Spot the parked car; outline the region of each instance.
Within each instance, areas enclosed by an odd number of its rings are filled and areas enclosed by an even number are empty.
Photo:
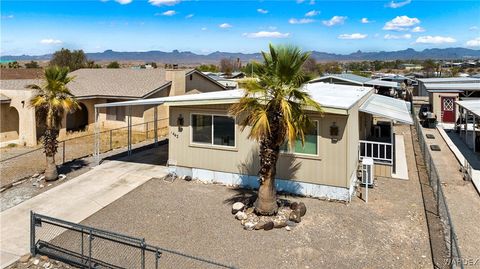
[[[431,106],[430,104],[422,104],[420,107],[418,115],[420,120],[423,120],[427,117],[427,113],[432,111]]]

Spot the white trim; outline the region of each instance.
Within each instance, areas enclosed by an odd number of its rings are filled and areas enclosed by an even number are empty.
[[[223,149],[221,148],[230,149],[236,149],[237,147],[237,123],[236,118],[231,116],[226,113],[221,113],[201,112],[190,112],[190,122],[189,126],[190,130],[190,146],[212,148]],[[232,146],[222,145],[218,145],[214,144],[214,117],[216,116],[227,117],[233,119],[234,121],[234,145]],[[193,127],[192,116],[194,115],[207,116],[211,116],[212,121],[211,130],[211,143],[207,143],[195,142],[193,140]]]

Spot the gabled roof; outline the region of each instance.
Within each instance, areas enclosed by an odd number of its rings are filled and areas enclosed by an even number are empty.
[[[15,79],[11,80],[0,80],[0,89],[5,90],[32,90],[27,88],[28,85],[35,84],[40,86],[42,85],[44,81],[40,79]]]
[[[157,90],[167,87],[171,82],[166,80],[165,69],[79,69],[69,74],[76,78],[67,85],[70,90],[75,96],[80,97],[109,96],[132,98],[141,98],[148,95]]]
[[[316,78],[308,82],[311,83],[321,82],[323,81],[331,78],[340,80],[356,84],[358,85],[362,85],[367,81],[371,80],[372,79],[353,74],[349,73],[344,73],[340,74],[331,74]]]

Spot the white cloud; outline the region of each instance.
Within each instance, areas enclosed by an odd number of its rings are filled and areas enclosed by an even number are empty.
[[[243,35],[249,38],[288,38],[290,35],[290,33],[283,33],[276,31],[271,32],[269,31],[258,31],[260,32],[252,33],[244,33]]]
[[[409,29],[408,28],[420,23],[420,20],[417,18],[411,18],[407,16],[403,15],[404,16],[398,16],[393,19],[390,21],[386,22],[386,23],[383,28],[383,30],[403,31],[407,31]]]
[[[416,27],[415,27],[410,31],[417,33],[423,32],[427,31],[422,27],[418,26]]]
[[[207,27],[202,27],[201,29],[202,31],[206,31],[207,29]]]
[[[165,16],[172,16],[176,14],[176,11],[174,10],[170,10],[163,12],[162,15]]]
[[[0,17],[2,18],[0,19],[13,19],[14,17],[14,15],[5,15]]]
[[[116,0],[114,1],[122,5],[130,4],[132,1],[133,0]]]
[[[361,23],[366,24],[373,22],[371,21],[367,18],[366,17],[361,19]]]
[[[411,0],[407,0],[400,2],[394,2],[393,0],[385,6],[388,6],[386,7],[394,8],[398,8],[402,7],[411,3]]]
[[[291,24],[306,24],[314,22],[314,20],[313,19],[303,18],[300,19],[292,18],[287,21]]]
[[[194,14],[189,14],[184,17],[188,19],[194,17]]]
[[[480,37],[477,37],[477,38],[470,40],[466,42],[466,46],[471,47],[480,47]]]
[[[315,0],[310,0],[309,4],[311,5],[315,5],[316,1],[315,3]]]
[[[390,39],[388,40],[392,39],[396,40],[397,39],[409,39],[413,36],[411,34],[397,35],[386,34],[384,37],[384,39]]]
[[[148,3],[155,6],[163,6],[161,5],[172,6],[177,4],[181,1],[179,0],[148,0]]]
[[[479,29],[479,27],[477,26],[473,26],[469,27],[469,30],[472,31],[478,31]]]
[[[348,17],[342,16],[334,16],[329,20],[324,20],[322,23],[327,26],[329,27],[340,24],[343,24],[347,18]]]
[[[455,39],[451,37],[437,36],[421,36],[416,39],[415,43],[420,44],[436,44],[451,43],[455,43],[456,41]]]
[[[42,44],[51,45],[56,45],[64,43],[60,40],[56,39],[44,39],[40,40],[41,45]]]
[[[258,10],[257,8],[257,12],[262,14],[266,14],[270,11],[263,9],[259,8]]]
[[[339,39],[356,40],[361,39],[365,39],[367,36],[367,34],[355,33],[351,34],[342,34],[337,37]]]
[[[225,28],[230,28],[233,26],[227,23],[222,23],[224,24],[220,24],[219,27],[222,28],[227,29]]]
[[[319,14],[321,12],[314,10],[312,10],[308,12],[304,15],[307,17],[313,17]]]

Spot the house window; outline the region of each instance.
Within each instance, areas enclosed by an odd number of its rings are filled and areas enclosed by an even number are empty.
[[[235,145],[235,119],[231,117],[218,115],[210,115],[192,114],[191,118],[192,140],[193,143],[234,147]]]
[[[310,155],[318,155],[318,121],[314,121],[312,129],[306,132],[305,137],[304,146],[299,138],[295,141],[295,145],[293,148],[288,146],[287,142],[282,146],[281,147],[281,151],[286,153],[290,153]]]
[[[125,121],[126,117],[125,107],[121,107],[107,107],[107,120],[114,121]],[[107,103],[114,102],[116,101],[108,100],[107,99]]]

